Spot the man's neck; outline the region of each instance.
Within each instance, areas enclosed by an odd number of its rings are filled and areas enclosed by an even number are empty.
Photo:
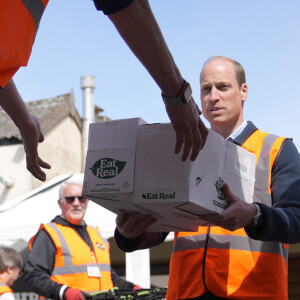
[[[68,220],[61,214],[60,217],[63,219],[67,222],[71,224],[71,225],[78,226],[83,226],[85,224],[84,221],[85,220],[81,220],[77,225],[77,222],[71,222]]]
[[[230,136],[242,126],[245,125],[244,122],[247,122],[242,119],[240,122],[233,124],[225,125],[225,124],[218,126],[212,126],[211,129],[218,133],[225,139],[226,139]]]

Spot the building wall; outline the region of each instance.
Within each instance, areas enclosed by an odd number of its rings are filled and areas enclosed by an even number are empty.
[[[0,204],[4,203],[10,199],[13,199],[31,190],[31,174],[27,171],[26,166],[25,156],[23,144],[18,145],[2,146],[0,148],[0,166],[1,164],[0,176],[8,177],[13,180],[14,184],[12,188],[6,188],[4,184],[0,184]]]
[[[82,150],[81,145],[81,132],[71,117],[67,117],[60,122],[49,132],[45,136],[45,141],[38,146],[39,155],[42,159],[50,164],[52,168],[49,170],[45,170],[48,181],[60,174],[70,174],[82,172],[82,158],[81,154]],[[0,205],[8,201],[24,194],[38,187],[44,183],[34,178],[26,169],[26,161],[23,144],[19,145],[3,146],[0,147],[0,163],[1,167],[0,176],[6,176],[11,178],[14,182],[14,186],[11,188],[7,188],[2,184],[0,182]]]

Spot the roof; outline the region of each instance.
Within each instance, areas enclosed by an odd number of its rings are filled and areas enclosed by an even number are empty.
[[[31,114],[35,115],[39,120],[41,124],[42,131],[44,135],[52,129],[57,124],[62,120],[68,116],[72,117],[77,125],[81,131],[82,122],[78,112],[75,107],[74,94],[72,90],[69,94],[60,95],[53,98],[49,98],[41,100],[33,101],[25,103],[29,110]],[[22,141],[21,136],[18,129],[13,122],[1,107],[0,109],[0,145],[13,144],[21,143]]]

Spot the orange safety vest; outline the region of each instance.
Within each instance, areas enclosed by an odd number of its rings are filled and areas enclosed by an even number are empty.
[[[30,56],[36,33],[37,32],[40,20],[49,0],[4,0],[0,2],[0,34],[1,38],[0,45],[0,88],[3,88],[11,79],[21,66],[26,66]]]
[[[1,295],[8,292],[10,293],[14,293],[13,292],[9,286],[6,285],[8,284],[5,284],[0,278],[0,295]]]
[[[169,281],[167,295],[167,300],[195,298],[209,291],[215,295],[223,298],[255,300],[277,299],[288,300],[287,279],[287,273],[288,245],[281,243],[260,241],[249,238],[244,229],[242,228],[232,232],[217,226],[199,226],[197,232],[175,232],[174,246],[170,264]],[[257,130],[245,141],[242,147],[256,155],[256,164],[254,196],[254,202],[260,202],[272,207],[272,202],[270,186],[272,166],[286,138],[274,136]]]
[[[98,228],[91,227],[87,226],[87,230],[94,247],[94,252],[90,248],[78,234],[75,230],[70,227],[61,225],[56,223],[50,223],[40,225],[40,230],[44,228],[51,238],[56,248],[55,264],[51,275],[51,279],[56,282],[70,287],[79,289],[86,292],[91,292],[112,289],[113,285],[111,277],[111,265],[109,249],[109,243],[102,237]],[[34,238],[30,239],[29,248],[31,251]]]

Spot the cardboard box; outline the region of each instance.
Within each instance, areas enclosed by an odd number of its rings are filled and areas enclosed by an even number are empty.
[[[139,125],[146,122],[139,118],[131,118],[133,119],[118,120],[91,124],[89,128],[88,150],[86,160],[83,189],[83,194],[99,204],[115,212],[117,211],[117,207],[124,208],[133,209],[132,202],[134,179],[135,160],[136,142]],[[111,203],[115,203],[116,207],[111,209],[110,208]],[[98,199],[103,199],[103,201],[98,201]],[[122,205],[126,200],[126,205]]]
[[[194,219],[189,220],[187,216],[221,213],[227,206],[227,201],[222,192],[222,182],[228,183],[232,192],[241,199],[247,202],[252,203],[255,178],[255,155],[236,145],[223,139],[219,134],[210,130],[205,146],[200,152],[195,162],[188,161],[182,162],[178,156],[174,155],[174,148],[176,135],[171,124],[149,124],[140,126],[138,133],[136,158],[134,194],[133,200],[134,204],[138,204],[152,212],[161,215],[172,212],[169,221],[176,220],[179,214],[186,217],[191,226],[195,225]]]
[[[181,155],[174,155],[175,140],[176,136],[171,124],[148,124],[139,118],[90,124],[89,144],[86,162],[83,190],[83,194],[93,201],[115,213],[120,209],[130,212],[137,210],[145,215],[150,214],[159,219],[148,231],[197,231],[197,226],[206,224],[198,218],[203,214],[212,213],[220,213],[228,205],[220,190],[222,180],[228,183],[232,191],[240,198],[248,202],[252,202],[254,180],[255,156],[240,147],[226,141],[217,133],[210,131],[205,147],[194,162],[189,161],[181,162]]]

